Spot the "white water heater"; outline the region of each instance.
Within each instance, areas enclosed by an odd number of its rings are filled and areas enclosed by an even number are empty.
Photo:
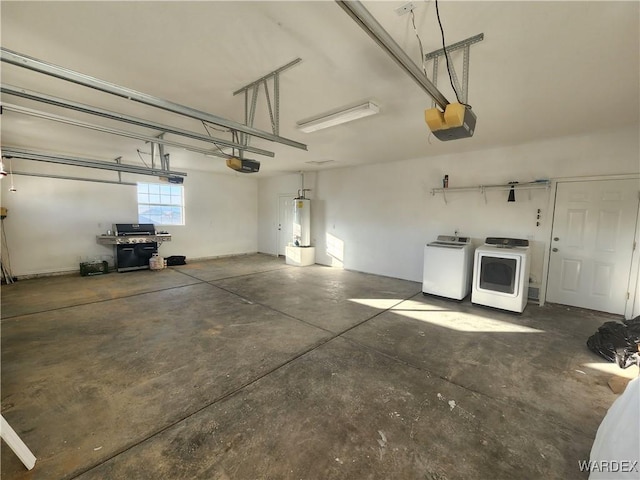
[[[311,245],[310,226],[311,222],[310,207],[311,201],[304,197],[304,190],[301,195],[294,199],[293,226],[293,246],[308,247]]]

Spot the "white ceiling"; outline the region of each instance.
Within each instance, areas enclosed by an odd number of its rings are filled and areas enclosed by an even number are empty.
[[[423,111],[431,106],[431,98],[333,1],[244,2],[1,2],[2,45],[9,49],[136,90],[240,122],[244,115],[244,99],[231,93],[300,56],[302,62],[280,75],[280,135],[309,145],[307,151],[254,138],[252,145],[276,152],[275,158],[248,155],[261,161],[260,176],[433,156],[613,128],[639,123],[639,2],[484,2],[440,1],[440,11],[448,44],[484,32],[484,41],[471,46],[469,100],[479,120],[472,139],[442,142],[429,135]],[[18,146],[104,160],[122,156],[125,162],[141,164],[135,149],[150,150],[141,142],[6,112],[2,116],[2,146]],[[205,133],[199,122],[3,63],[2,82],[116,111]],[[421,55],[409,15],[399,16],[394,11],[406,1],[365,1],[364,5],[417,64]],[[363,100],[373,100],[381,106],[381,114],[310,134],[297,131],[295,122]],[[415,21],[425,53],[442,47],[433,0],[415,0]],[[188,168],[229,172],[222,159],[170,148],[172,169]],[[129,130],[158,133],[5,95],[2,101]],[[270,130],[265,100],[261,91],[255,127]],[[450,101],[456,101],[442,69],[437,86]],[[456,54],[453,59],[460,73],[461,56]],[[333,160],[319,167],[307,162]]]

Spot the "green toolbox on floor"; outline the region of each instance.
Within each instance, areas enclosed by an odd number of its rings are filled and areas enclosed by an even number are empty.
[[[93,262],[80,262],[80,272],[81,276],[86,276],[99,275],[108,273],[108,261],[97,261]]]

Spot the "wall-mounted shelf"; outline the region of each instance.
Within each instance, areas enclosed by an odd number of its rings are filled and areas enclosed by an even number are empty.
[[[483,194],[486,203],[487,203],[486,192],[489,191],[506,191],[512,188],[515,190],[527,190],[548,189],[550,186],[550,180],[538,180],[531,182],[510,184],[490,185],[482,185],[466,187],[438,188],[433,188],[431,193],[434,197],[437,194],[442,193],[445,203],[447,203],[447,194],[457,192],[477,192]]]

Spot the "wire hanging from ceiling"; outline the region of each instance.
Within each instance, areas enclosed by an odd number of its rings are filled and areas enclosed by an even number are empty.
[[[203,120],[204,121],[201,121],[203,126],[205,129],[208,135],[211,136],[209,129],[210,128],[217,131],[227,133],[231,131],[231,129],[225,129],[214,126],[210,124],[207,127],[207,123]]]
[[[142,151],[141,153],[140,149],[136,149],[137,152],[140,159],[146,168],[150,168],[149,167],[144,160],[142,156]],[[151,155],[149,154],[145,152],[146,154]]]
[[[416,27],[415,22],[415,15],[413,9],[411,9],[410,12],[413,29],[415,34],[418,41],[419,48],[420,52],[421,64],[422,70],[425,76],[427,76],[425,61],[425,56],[424,54],[422,42]]]
[[[459,103],[464,104],[467,108],[471,108],[471,106],[461,101],[457,90],[455,87],[452,76],[450,64],[449,55],[446,49],[445,35],[439,12],[438,4],[438,0],[435,1],[436,14],[441,34],[444,55],[446,60],[446,64],[451,86],[454,92]]]
[[[220,152],[221,153],[227,157],[225,158],[232,158],[232,155],[227,154],[220,146],[219,144],[215,143],[214,144],[214,145]],[[202,120],[202,124],[209,137],[213,137],[212,136],[208,128],[206,123]],[[212,129],[223,132],[228,132],[232,130],[224,130],[217,128],[213,127],[209,125]],[[233,135],[232,133],[232,138],[234,138]]]

